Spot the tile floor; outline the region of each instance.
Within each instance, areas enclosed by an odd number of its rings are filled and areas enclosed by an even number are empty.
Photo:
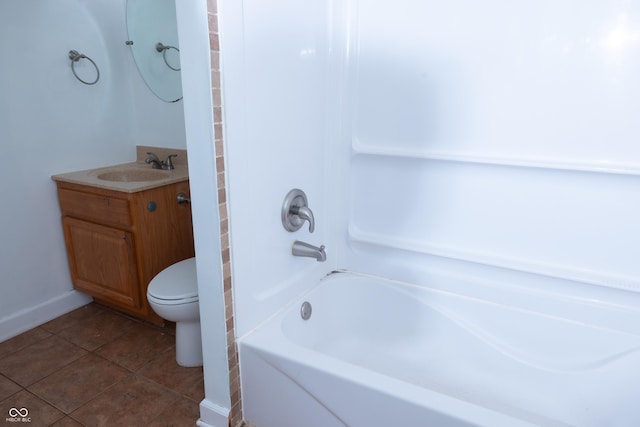
[[[175,327],[160,328],[133,319],[110,309],[92,303],[6,341],[0,344],[0,426],[54,426],[58,427],[89,426],[194,426],[199,416],[199,403],[204,397],[204,389],[202,368],[180,368],[175,361]],[[27,408],[29,422],[23,422],[13,409]]]

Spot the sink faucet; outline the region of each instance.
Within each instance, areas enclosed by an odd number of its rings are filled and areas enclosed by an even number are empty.
[[[325,245],[321,245],[319,248],[310,244],[296,240],[293,243],[292,249],[292,253],[294,256],[307,257],[315,258],[317,262],[322,262],[326,261]]]
[[[177,154],[170,154],[165,161],[160,161],[157,155],[151,152],[147,152],[147,156],[144,163],[151,164],[153,169],[173,170],[174,166],[172,162],[172,158],[177,156]]]

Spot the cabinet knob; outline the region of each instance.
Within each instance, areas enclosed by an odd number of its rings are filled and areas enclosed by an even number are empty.
[[[190,204],[190,198],[187,197],[186,193],[182,192],[179,192],[177,196],[177,203],[180,204]]]

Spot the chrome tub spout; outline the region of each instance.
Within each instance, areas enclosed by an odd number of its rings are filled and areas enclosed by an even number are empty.
[[[325,245],[322,245],[319,247],[303,242],[297,240],[293,242],[292,253],[294,256],[307,257],[315,258],[318,262],[322,262],[326,261]]]

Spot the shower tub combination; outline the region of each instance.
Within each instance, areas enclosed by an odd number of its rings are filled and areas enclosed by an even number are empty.
[[[336,273],[328,276],[301,299],[243,338],[240,343],[245,419],[261,427],[402,426],[590,426],[635,426],[640,424],[640,338],[635,329],[594,323],[602,318],[595,303],[579,320],[528,309],[516,308],[448,292],[348,273]],[[304,301],[311,305],[311,316],[305,321],[300,312],[308,313],[308,304],[301,310]]]

